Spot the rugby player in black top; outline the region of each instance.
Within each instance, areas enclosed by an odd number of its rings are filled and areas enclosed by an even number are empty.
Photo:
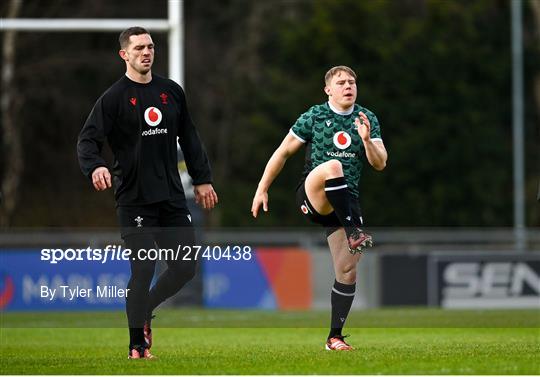
[[[218,197],[212,186],[212,177],[208,159],[188,111],[184,92],[180,86],[171,80],[152,74],[151,69],[154,58],[154,44],[148,31],[139,27],[132,27],[120,33],[120,57],[126,62],[126,74],[106,91],[96,102],[80,133],[77,148],[79,161],[83,174],[90,178],[96,191],[106,190],[114,184],[117,211],[122,237],[127,247],[133,251],[158,247],[176,250],[179,245],[194,245],[194,233],[183,189],[177,167],[177,139],[181,146],[189,173],[193,180],[196,202],[206,209],[211,209],[218,203]],[[129,358],[151,358],[152,335],[150,325],[153,311],[159,304],[179,291],[195,274],[195,261],[183,261],[181,257],[176,260],[167,260],[168,268],[160,276],[154,286],[150,289],[156,262],[141,258],[131,260],[131,274],[126,301],[126,308],[130,333]],[[106,163],[100,154],[106,139],[114,155],[114,162],[110,173]]]

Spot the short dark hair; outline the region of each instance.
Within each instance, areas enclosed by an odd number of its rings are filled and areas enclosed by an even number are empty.
[[[129,40],[132,35],[150,34],[145,28],[137,26],[133,27],[131,27],[121,32],[119,36],[119,40],[120,48],[123,49],[129,45]]]
[[[352,76],[356,80],[357,76],[355,72],[349,67],[348,66],[340,65],[341,66],[336,66],[331,68],[325,75],[325,84],[328,85],[334,76],[340,72],[345,72]]]

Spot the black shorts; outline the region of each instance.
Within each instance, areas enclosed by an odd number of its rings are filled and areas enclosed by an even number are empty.
[[[193,227],[191,219],[191,215],[184,199],[175,199],[146,205],[132,206],[117,206],[117,215],[121,230],[121,235],[123,239],[126,235],[144,233],[153,233],[166,228],[188,228],[192,231]]]
[[[323,215],[318,213],[308,199],[305,189],[305,181],[303,181],[297,186],[296,197],[296,203],[301,213],[310,221],[317,224],[322,225],[325,229],[327,237],[343,226],[334,211],[327,215]],[[359,206],[357,202],[353,197],[350,203],[353,214],[359,221],[363,225],[363,220]]]

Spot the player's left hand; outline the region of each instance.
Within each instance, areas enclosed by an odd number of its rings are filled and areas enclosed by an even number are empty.
[[[357,130],[359,134],[363,141],[367,141],[370,140],[370,132],[371,128],[369,120],[367,116],[363,112],[359,112],[359,117],[355,118],[355,125],[357,126]]]
[[[218,197],[211,184],[202,184],[200,185],[194,185],[195,200],[197,204],[198,204],[203,208],[208,210],[214,208],[218,201]]]

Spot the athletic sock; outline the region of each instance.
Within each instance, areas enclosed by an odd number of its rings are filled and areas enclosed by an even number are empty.
[[[351,284],[343,284],[335,281],[332,289],[331,296],[332,315],[331,316],[331,329],[328,338],[342,335],[342,330],[350,310],[355,294],[355,283]]]
[[[134,346],[141,346],[145,345],[144,335],[143,328],[129,328],[130,340],[130,349],[134,348]]]
[[[332,206],[340,222],[344,228],[348,237],[356,226],[354,220],[350,204],[350,195],[345,178],[343,177],[339,177],[326,180],[325,183],[325,191],[328,201]]]

